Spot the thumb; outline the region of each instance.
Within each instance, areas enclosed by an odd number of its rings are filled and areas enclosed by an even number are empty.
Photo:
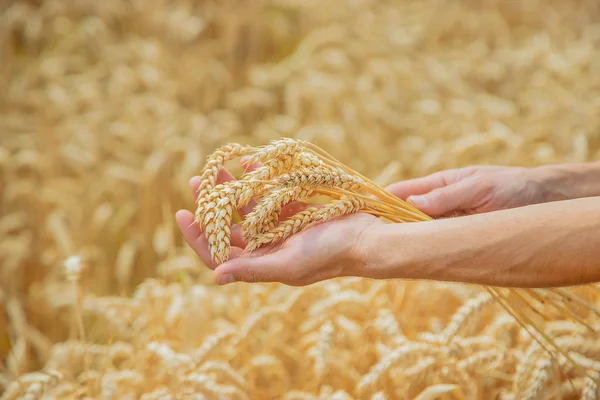
[[[472,187],[472,183],[467,180],[463,180],[445,187],[435,189],[425,194],[409,196],[406,200],[423,212],[432,216],[440,216],[452,212],[469,209],[473,208],[473,204],[474,191]]]

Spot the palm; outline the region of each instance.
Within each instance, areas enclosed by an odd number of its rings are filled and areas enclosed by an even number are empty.
[[[376,217],[363,213],[356,213],[309,227],[281,243],[272,245],[262,249],[252,256],[256,263],[261,263],[266,269],[270,267],[286,271],[276,280],[293,285],[305,285],[330,278],[351,275],[355,272],[357,265],[356,261],[361,256],[358,252],[358,244],[362,235],[372,226],[384,223]]]
[[[301,251],[305,254],[309,254],[321,250],[331,252],[334,246],[338,248],[352,246],[357,239],[371,224],[381,222],[379,219],[369,214],[361,213],[356,213],[336,219],[324,224],[318,224],[307,228],[291,237],[279,246],[274,246],[274,251],[285,250]]]

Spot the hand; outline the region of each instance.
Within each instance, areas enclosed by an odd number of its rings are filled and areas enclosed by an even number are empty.
[[[374,216],[362,213],[353,214],[322,224],[315,225],[296,234],[282,243],[255,250],[251,255],[244,252],[245,244],[242,237],[240,224],[233,225],[231,231],[231,251],[229,261],[218,266],[211,260],[207,240],[197,224],[194,224],[194,215],[188,210],[179,210],[176,215],[179,227],[187,243],[210,269],[214,269],[214,279],[217,284],[225,284],[237,281],[250,282],[279,282],[294,286],[301,286],[336,277],[360,275],[362,267],[366,264],[365,255],[359,245],[363,235],[367,235],[370,228],[384,223]],[[282,218],[292,215],[306,208],[308,204],[295,202],[282,208]],[[216,180],[220,183],[236,179],[223,169]],[[198,176],[189,180],[194,194],[200,183]],[[254,203],[238,211],[242,217],[252,210]]]
[[[567,199],[569,197],[550,185],[539,168],[530,168],[491,166],[474,166],[465,168],[442,171],[428,176],[396,183],[388,186],[387,190],[399,197],[411,203],[424,212],[432,216],[445,216],[455,214],[467,214],[487,212],[517,207],[550,201]]]

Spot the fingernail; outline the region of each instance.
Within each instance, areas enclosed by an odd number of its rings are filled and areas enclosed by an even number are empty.
[[[427,198],[424,196],[408,196],[407,201],[417,207],[423,207],[427,206],[428,202]]]
[[[231,274],[223,274],[217,278],[217,282],[215,282],[219,285],[225,285],[230,283],[235,282],[235,277]]]

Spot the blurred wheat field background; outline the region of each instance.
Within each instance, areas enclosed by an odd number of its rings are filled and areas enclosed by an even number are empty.
[[[228,142],[260,145],[281,137],[296,137],[317,144],[354,169],[383,184],[444,169],[474,164],[533,165],[600,159],[600,3],[592,0],[567,1],[435,0],[268,1],[114,0],[5,1],[0,15],[0,329],[0,387],[4,398],[199,399],[427,399],[439,398],[490,399],[597,398],[597,382],[548,357],[508,314],[476,287],[438,283],[338,279],[298,289],[276,284],[213,286],[210,273],[184,243],[173,221],[177,208],[195,208],[187,180],[200,172],[208,153]],[[578,342],[593,371],[600,371],[600,342],[559,315],[546,326],[557,340]]]

